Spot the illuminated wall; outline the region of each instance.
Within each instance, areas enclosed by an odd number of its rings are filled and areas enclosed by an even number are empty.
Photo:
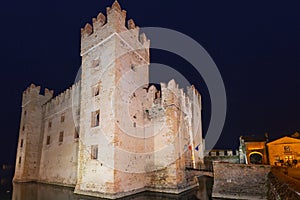
[[[284,165],[289,166],[300,167],[300,139],[286,136],[287,137],[284,137],[274,141],[267,144],[268,148],[269,156],[269,163],[274,166],[280,166]]]

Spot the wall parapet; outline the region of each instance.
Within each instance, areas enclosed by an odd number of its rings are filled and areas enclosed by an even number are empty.
[[[36,84],[32,84],[23,92],[22,103],[23,106],[32,100],[38,98],[42,101],[40,102],[43,103],[47,101],[53,97],[53,95],[54,91],[46,88],[45,87],[44,94],[41,94],[41,87],[39,86],[34,85]]]
[[[78,104],[79,103],[79,99],[74,99],[72,98],[79,98],[80,88],[80,81],[78,81],[78,82],[74,84],[69,88],[52,99],[43,105],[45,112],[45,114],[46,116],[53,111],[57,110],[57,109],[61,110],[63,108],[61,107],[71,106],[72,104],[73,103]]]
[[[218,162],[213,162],[214,176],[214,181],[213,192],[212,196],[216,198],[242,199],[267,199],[268,191],[268,175],[272,167],[268,165],[254,165],[238,164],[234,164]]]

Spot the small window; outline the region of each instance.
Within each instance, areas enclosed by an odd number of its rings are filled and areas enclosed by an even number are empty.
[[[100,125],[100,110],[93,112],[92,115],[92,127],[96,127]]]
[[[61,118],[61,122],[62,124],[65,120],[65,115],[62,115]]]
[[[23,144],[24,140],[22,139],[21,138],[20,147],[23,148]]]
[[[50,136],[47,136],[46,143],[46,145],[50,145]]]
[[[27,115],[27,111],[25,109],[24,114],[25,117]]]
[[[132,64],[131,66],[131,70],[136,71],[136,67]]]
[[[25,131],[25,126],[23,124],[22,131]]]
[[[74,139],[78,139],[79,137],[79,132],[78,128],[75,128]]]
[[[98,159],[98,145],[92,145],[91,148],[91,159],[94,160]]]
[[[93,87],[93,96],[98,96],[100,93],[100,88],[99,84]]]
[[[51,128],[52,126],[52,122],[50,120],[48,123],[48,128]]]
[[[21,164],[22,160],[21,156],[20,158],[19,156],[19,162],[17,163]]]
[[[60,143],[63,142],[64,132],[62,132],[64,131],[60,132],[59,137],[59,141]]]

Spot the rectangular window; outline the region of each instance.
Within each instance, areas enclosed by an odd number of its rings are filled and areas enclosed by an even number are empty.
[[[98,145],[92,145],[91,148],[91,159],[94,160],[98,159]]]
[[[61,118],[61,122],[62,124],[65,120],[65,115],[62,115]]]
[[[78,139],[79,137],[79,132],[78,128],[75,128],[74,139]]]
[[[50,143],[50,136],[47,136],[46,143],[46,145],[49,145]]]
[[[100,85],[98,84],[92,88],[93,95],[94,97],[99,95],[100,93]]]
[[[62,132],[64,131],[60,132],[59,137],[59,142],[63,142],[64,132]]]
[[[132,64],[131,66],[131,70],[134,71],[136,71],[136,66]]]
[[[24,114],[25,117],[27,115],[27,111],[25,109]]]
[[[25,125],[23,125],[22,130],[23,131],[25,131]]]
[[[48,128],[51,128],[52,126],[52,122],[50,120],[48,123]]]
[[[23,139],[21,139],[20,146],[22,149],[23,145]]]
[[[100,125],[100,110],[93,112],[92,115],[92,127],[96,127]]]
[[[18,162],[20,165],[22,160],[20,156],[19,158],[19,162]]]

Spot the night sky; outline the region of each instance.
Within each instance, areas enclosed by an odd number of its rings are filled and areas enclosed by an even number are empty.
[[[194,0],[176,1],[165,0],[137,1],[130,1],[120,0],[121,7],[126,10],[129,18],[133,18],[138,26],[145,27],[164,27],[179,31],[191,37],[200,43],[209,53],[217,65],[225,83],[228,101],[228,109],[226,123],[216,148],[238,148],[238,136],[251,134],[262,135],[266,132],[273,138],[292,133],[300,129],[300,90],[300,19],[299,4],[294,1],[279,1],[247,1],[198,1]],[[14,163],[19,128],[22,92],[32,83],[55,90],[57,95],[73,84],[81,63],[80,52],[80,29],[100,12],[106,12],[105,8],[113,3],[113,0],[61,1],[14,0],[1,2],[0,10],[1,76],[1,120],[0,163]],[[207,89],[200,75],[194,73],[192,68],[185,60],[167,52],[152,50],[151,55],[151,61],[171,66],[185,75],[199,90],[203,97],[203,110],[204,132],[206,131],[210,118],[210,101]]]

